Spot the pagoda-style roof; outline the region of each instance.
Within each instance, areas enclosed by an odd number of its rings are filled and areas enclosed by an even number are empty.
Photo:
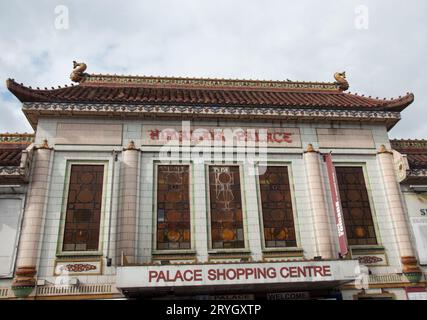
[[[30,164],[30,160],[29,153],[27,149],[33,142],[34,138],[34,134],[22,133],[24,134],[14,133],[13,134],[7,133],[2,133],[0,136],[0,184],[9,183],[19,183],[27,181]]]
[[[353,121],[385,121],[388,130],[401,119],[399,113],[415,100],[412,92],[394,99],[380,99],[345,92],[350,87],[344,72],[334,74],[335,82],[314,82],[218,79],[112,75],[86,74],[86,64],[74,62],[74,68],[70,78],[79,84],[48,89],[34,88],[20,84],[11,79],[7,79],[7,88],[24,104],[23,111],[35,129],[40,115],[109,116],[156,117],[160,116],[213,118],[230,117],[246,118],[251,120],[257,117],[261,119],[293,120],[302,118],[326,120],[331,118]]]
[[[409,167],[407,171],[407,177],[405,181],[407,183],[427,183],[427,140],[421,139],[423,140],[394,139],[396,140],[390,140],[392,149],[397,151],[406,157]]]
[[[392,148],[402,154],[407,155],[408,163],[411,169],[427,169],[427,140],[407,140],[403,139],[397,140],[390,140]]]
[[[17,133],[13,134],[6,133],[4,134],[0,134],[0,166],[19,166],[21,161],[22,150],[24,150],[33,142],[34,136],[33,134],[21,134]]]
[[[78,85],[68,86],[48,89],[32,88],[16,82],[12,79],[7,79],[7,88],[22,102],[114,103],[177,105],[257,106],[303,107],[318,108],[341,109],[365,109],[374,110],[401,111],[414,101],[414,95],[410,93],[395,99],[381,99],[343,92],[343,86],[338,82],[304,82],[282,81],[238,80],[191,78],[105,75],[95,74],[84,74],[83,78]]]

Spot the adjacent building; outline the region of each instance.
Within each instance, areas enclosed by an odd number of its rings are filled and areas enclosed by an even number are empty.
[[[344,73],[336,73],[334,83],[209,79],[86,74],[86,64],[75,63],[71,78],[77,85],[46,89],[32,88],[8,79],[7,87],[22,103],[22,109],[36,135],[5,135],[0,146],[0,160],[14,158],[13,162],[0,162],[0,238],[8,240],[0,258],[6,262],[0,281],[0,298],[22,297],[31,299],[143,297],[149,299],[181,298],[204,299],[408,299],[407,291],[425,289],[425,261],[413,236],[405,202],[396,177],[396,148],[390,143],[388,132],[400,119],[400,113],[414,101],[413,93],[394,99],[379,99],[346,92],[349,86]]]
[[[31,144],[34,138],[33,134],[0,134],[0,244],[0,281],[5,278],[12,278],[14,274],[14,267],[16,258],[20,227],[21,225],[27,190],[29,180],[32,152]]]
[[[397,178],[400,183],[408,214],[408,221],[411,227],[411,234],[418,260],[424,271],[426,270],[427,262],[427,140],[391,140],[391,145],[394,151],[395,167],[397,174]],[[407,293],[414,298],[421,297],[426,300],[426,289],[422,287],[413,288]]]

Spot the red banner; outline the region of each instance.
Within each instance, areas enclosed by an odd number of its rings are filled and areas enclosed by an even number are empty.
[[[334,209],[335,215],[336,227],[337,225],[339,244],[341,257],[347,255],[348,251],[344,222],[341,206],[341,203],[338,190],[336,173],[332,161],[332,157],[330,153],[324,156],[325,159],[328,173],[330,187]]]

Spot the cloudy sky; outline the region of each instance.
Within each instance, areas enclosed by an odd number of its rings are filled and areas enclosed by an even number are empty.
[[[427,106],[427,42],[425,33],[427,28],[427,0],[301,0],[297,1],[277,0],[180,0],[133,1],[81,0],[63,1],[0,0],[0,6],[0,109],[0,132],[32,131],[21,111],[19,101],[5,88],[5,79],[12,78],[27,85],[46,87],[68,84],[73,60],[87,62],[89,73],[108,73],[171,76],[180,76],[315,81],[333,81],[333,72],[345,70],[351,87],[350,91],[383,98],[395,97],[414,91],[416,101],[402,115],[402,119],[389,134],[394,138],[427,138],[426,110]],[[64,9],[64,5],[68,12],[68,28]]]

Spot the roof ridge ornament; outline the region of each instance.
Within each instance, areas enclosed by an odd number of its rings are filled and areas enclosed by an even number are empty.
[[[140,85],[163,86],[185,86],[197,88],[220,88],[227,87],[228,89],[233,88],[257,89],[261,90],[278,89],[285,89],[308,90],[325,91],[329,92],[337,90],[337,84],[333,82],[314,82],[292,81],[287,78],[287,81],[275,80],[254,80],[246,79],[202,78],[176,77],[137,76],[127,75],[123,76],[107,74],[91,74],[85,80],[91,83],[98,84],[111,84]]]
[[[339,86],[340,90],[345,91],[349,89],[349,84],[346,78],[346,72],[344,71],[342,72],[336,72],[334,75],[335,81],[336,79],[336,84]]]
[[[87,65],[84,63],[73,61],[73,70],[71,74],[70,75],[70,79],[74,82],[79,82],[77,83],[83,82],[88,75],[89,74],[83,72],[87,69]]]

